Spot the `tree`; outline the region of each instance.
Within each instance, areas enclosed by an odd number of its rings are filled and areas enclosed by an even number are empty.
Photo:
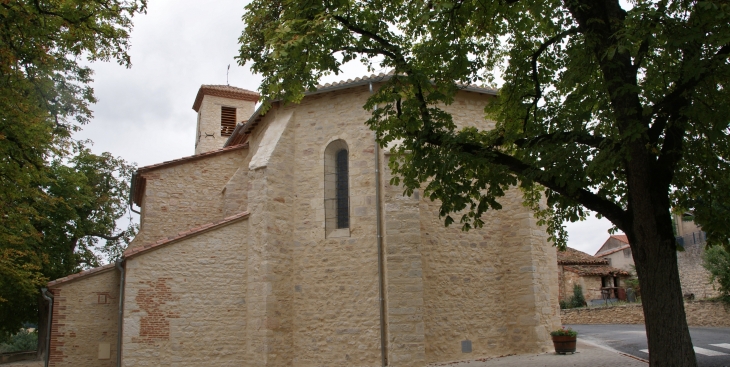
[[[432,0],[424,1],[299,1],[255,0],[246,7],[239,63],[252,62],[252,70],[264,76],[260,89],[263,99],[296,102],[325,74],[338,72],[342,63],[357,59],[371,67],[391,68],[394,73],[363,106],[374,111],[368,123],[382,146],[399,141],[390,166],[409,194],[424,184],[424,194],[440,202],[445,224],[453,223],[452,213],[466,211],[458,220],[464,229],[482,225],[481,213],[500,207],[499,199],[509,187],[517,184],[558,247],[565,247],[567,236],[563,222],[582,220],[592,211],[609,220],[629,237],[640,283],[652,366],[696,366],[696,361],[686,321],[677,267],[676,242],[672,232],[671,207],[692,208],[703,228],[716,228],[711,238],[728,238],[728,227],[712,226],[707,206],[695,205],[697,199],[728,204],[730,183],[729,97],[730,9],[727,1],[634,1],[624,7],[618,0],[515,1]],[[497,122],[494,130],[458,129],[440,106],[448,105],[465,83],[493,83],[499,72],[504,80],[497,100],[488,106],[485,115]]]
[[[720,299],[729,304],[730,304],[730,252],[725,247],[719,246],[712,246],[707,249],[703,255],[703,266],[710,274],[709,282],[716,282],[720,295]]]
[[[95,102],[91,86],[92,69],[80,64],[81,59],[107,61],[113,59],[126,66],[131,65],[128,53],[132,15],[146,10],[146,0],[11,0],[0,2],[0,338],[18,330],[22,323],[36,318],[38,288],[50,279],[61,277],[99,263],[91,247],[116,253],[135,228],[118,229],[115,222],[123,213],[130,165],[106,153],[99,156],[93,154],[85,147],[89,142],[74,142],[72,134],[93,117],[89,105]],[[107,239],[107,248],[97,241]]]

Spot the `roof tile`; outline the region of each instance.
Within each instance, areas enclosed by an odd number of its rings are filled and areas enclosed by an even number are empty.
[[[103,266],[98,267],[86,270],[61,278],[51,281],[47,283],[47,287],[50,288],[70,281],[77,280],[83,278],[109,270],[111,270],[115,267],[115,263],[111,263]]]
[[[597,258],[588,254],[572,248],[567,247],[565,251],[557,251],[558,260],[558,264],[563,265],[608,265],[608,261],[604,259]]]
[[[193,105],[193,109],[198,112],[202,103],[203,97],[207,95],[242,100],[257,102],[260,97],[260,95],[256,92],[240,88],[227,85],[201,85],[197,94]]]

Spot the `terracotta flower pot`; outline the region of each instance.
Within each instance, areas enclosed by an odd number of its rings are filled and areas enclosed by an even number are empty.
[[[552,336],[554,346],[556,353],[560,354],[571,353],[575,353],[576,349],[576,342],[577,336]]]

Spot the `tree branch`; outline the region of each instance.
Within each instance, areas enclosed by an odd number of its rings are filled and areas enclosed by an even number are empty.
[[[683,97],[687,93],[693,89],[708,76],[715,72],[715,68],[710,67],[710,65],[705,65],[704,71],[696,77],[678,85],[672,92],[668,94],[661,100],[651,107],[651,113],[647,116],[662,115],[660,114],[672,115],[666,110],[673,110],[677,109],[678,103]],[[668,124],[670,118],[662,118],[657,120],[649,129],[649,138],[652,143],[656,143],[661,136]],[[730,44],[726,44],[719,49],[711,59],[706,62],[709,64],[720,61],[730,55]]]
[[[539,101],[542,96],[541,84],[539,80],[537,65],[537,61],[543,52],[547,50],[547,48],[561,40],[568,35],[577,33],[578,29],[579,28],[573,27],[552,37],[544,43],[531,55],[532,75],[532,80],[533,78],[535,92],[533,96],[533,102],[527,110],[523,123],[523,133],[526,133],[526,127],[532,110],[536,110]]]

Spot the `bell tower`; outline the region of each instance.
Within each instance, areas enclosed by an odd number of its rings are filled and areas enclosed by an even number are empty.
[[[259,94],[245,89],[224,85],[201,85],[192,108],[197,112],[197,124],[195,142],[195,155],[222,148],[226,141],[233,131],[237,123],[245,122],[253,113],[255,105],[259,98]]]

